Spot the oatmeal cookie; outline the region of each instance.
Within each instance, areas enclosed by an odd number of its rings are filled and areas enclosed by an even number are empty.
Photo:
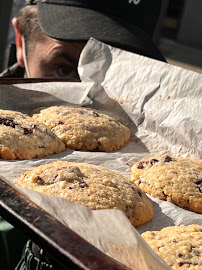
[[[161,231],[148,231],[142,234],[142,236],[147,243],[173,270],[186,270],[184,269],[193,270],[202,270],[202,226],[193,224],[188,226],[183,225],[163,228]]]
[[[32,117],[43,123],[49,127],[66,145],[69,148],[77,150],[96,151],[100,151],[109,152],[113,151],[118,150],[124,146],[129,142],[130,138],[130,130],[118,121],[107,115],[99,111],[94,110],[89,108],[80,107],[64,106],[54,106],[44,109],[43,107],[39,113],[34,113]]]
[[[156,157],[143,159],[138,162],[132,166],[131,171],[131,180],[147,193],[162,200],[166,200],[173,203],[182,208],[198,213],[202,213],[202,160],[195,159],[191,158],[173,157],[166,156],[162,157]]]
[[[142,191],[128,179],[117,172],[98,166],[90,164],[64,161],[55,161],[48,164],[40,166],[31,171],[27,172],[21,176],[16,186],[32,189],[48,195],[50,195],[67,199],[85,206],[93,210],[98,209],[118,209],[122,210],[134,226],[138,226],[152,220],[153,214],[153,206],[151,201],[147,196],[144,191]]]
[[[46,156],[52,154],[61,152],[65,150],[65,145],[48,127],[41,123],[38,123],[28,115],[19,112],[6,110],[0,110],[0,158],[9,160],[38,158]]]

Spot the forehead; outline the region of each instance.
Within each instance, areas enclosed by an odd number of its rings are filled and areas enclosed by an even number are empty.
[[[43,38],[38,40],[39,41],[35,42],[34,51],[32,49],[33,54],[35,53],[34,52],[38,54],[45,57],[49,55],[50,55],[53,57],[61,56],[64,55],[68,55],[74,59],[75,59],[79,58],[80,54],[86,43],[87,42],[73,42],[56,40],[56,39],[43,35]]]

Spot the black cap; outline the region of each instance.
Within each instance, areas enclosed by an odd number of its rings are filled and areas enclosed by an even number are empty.
[[[26,0],[27,4],[37,4],[39,21],[42,31],[50,37],[64,41],[83,41],[85,42],[91,37],[108,44],[122,49],[140,54],[159,60],[166,61],[153,43],[149,35],[137,26],[135,15],[138,4],[146,0],[30,0]]]

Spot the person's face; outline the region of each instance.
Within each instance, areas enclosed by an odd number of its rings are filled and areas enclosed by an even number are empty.
[[[72,42],[67,42],[59,41],[45,36],[42,41],[37,41],[32,51],[28,51],[28,57],[27,61],[29,72],[30,78],[48,78],[52,77],[65,78],[69,81],[80,81],[79,76],[77,72],[78,61],[82,50],[86,43]]]

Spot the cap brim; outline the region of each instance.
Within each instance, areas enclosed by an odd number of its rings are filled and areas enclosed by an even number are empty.
[[[164,59],[147,34],[139,28],[115,18],[93,10],[79,7],[59,5],[50,4],[43,2],[37,2],[40,27],[44,33],[53,38],[65,41],[71,41],[86,42],[91,37],[108,44],[119,48],[164,61]]]

